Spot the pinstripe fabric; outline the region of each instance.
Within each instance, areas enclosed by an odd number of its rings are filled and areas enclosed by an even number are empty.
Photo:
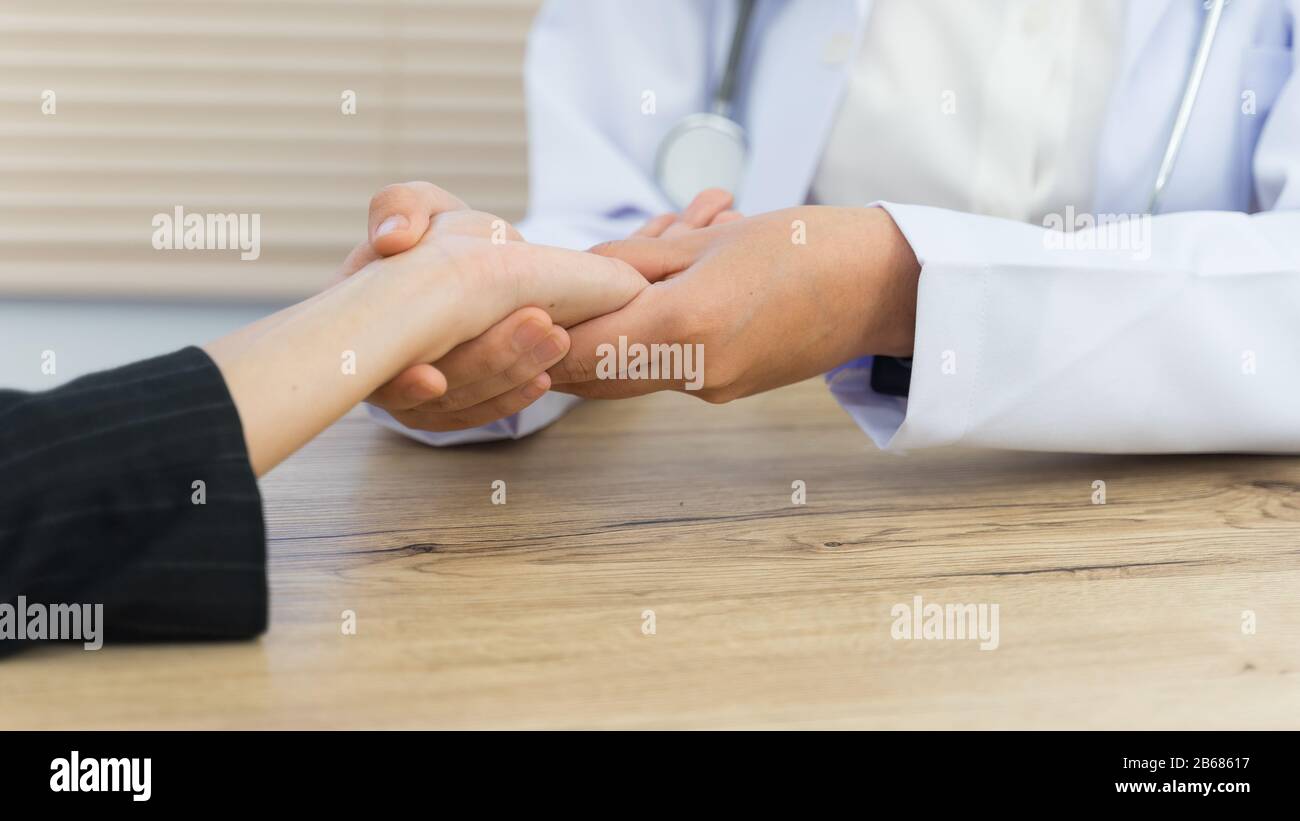
[[[251,637],[265,630],[267,615],[265,536],[260,494],[247,455],[240,419],[218,368],[201,348],[191,348],[78,379],[42,394],[0,390],[0,601],[16,605],[18,595],[42,604],[104,604],[102,632],[107,641]],[[195,482],[204,482],[205,504],[194,504]],[[0,639],[0,655],[17,649],[18,641]]]

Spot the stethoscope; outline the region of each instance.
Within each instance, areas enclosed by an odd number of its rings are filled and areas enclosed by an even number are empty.
[[[748,154],[747,136],[744,128],[732,118],[736,99],[736,81],[755,0],[741,0],[722,79],[713,97],[712,111],[689,115],[676,124],[661,141],[657,154],[655,171],[658,184],[676,209],[684,209],[699,192],[712,187],[722,188],[734,194],[738,192]]]
[[[746,130],[732,118],[736,100],[736,81],[755,0],[740,0],[737,18],[731,39],[725,71],[715,93],[711,111],[689,115],[676,124],[661,141],[656,158],[655,172],[658,185],[676,208],[682,209],[702,190],[715,186],[737,194],[748,155]],[[1195,56],[1148,201],[1148,213],[1155,213],[1173,170],[1193,111],[1222,15],[1228,0],[1204,0],[1207,13]]]

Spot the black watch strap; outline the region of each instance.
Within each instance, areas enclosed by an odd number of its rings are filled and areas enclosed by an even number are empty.
[[[912,362],[911,358],[900,358],[884,356],[875,356],[873,360],[870,384],[872,390],[880,394],[903,397],[908,397],[909,391]]]

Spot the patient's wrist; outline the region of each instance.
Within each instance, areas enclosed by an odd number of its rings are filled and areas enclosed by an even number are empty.
[[[411,364],[433,361],[458,344],[465,333],[460,327],[464,322],[457,309],[463,297],[464,288],[460,274],[444,265],[428,266],[416,264],[399,256],[373,262],[353,277],[359,287],[347,297],[351,308],[367,319],[366,335],[377,340],[386,338],[387,343],[381,346],[392,358],[384,363],[384,370],[392,370],[390,377]]]

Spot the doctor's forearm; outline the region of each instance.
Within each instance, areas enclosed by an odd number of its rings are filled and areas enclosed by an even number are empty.
[[[865,276],[871,280],[870,303],[865,306],[868,319],[861,330],[864,335],[861,349],[866,355],[912,356],[915,342],[917,299],[921,267],[911,246],[890,215],[882,208],[868,208],[868,212],[875,226],[867,252],[867,264],[870,270]],[[856,237],[851,239],[855,246],[862,240]]]

